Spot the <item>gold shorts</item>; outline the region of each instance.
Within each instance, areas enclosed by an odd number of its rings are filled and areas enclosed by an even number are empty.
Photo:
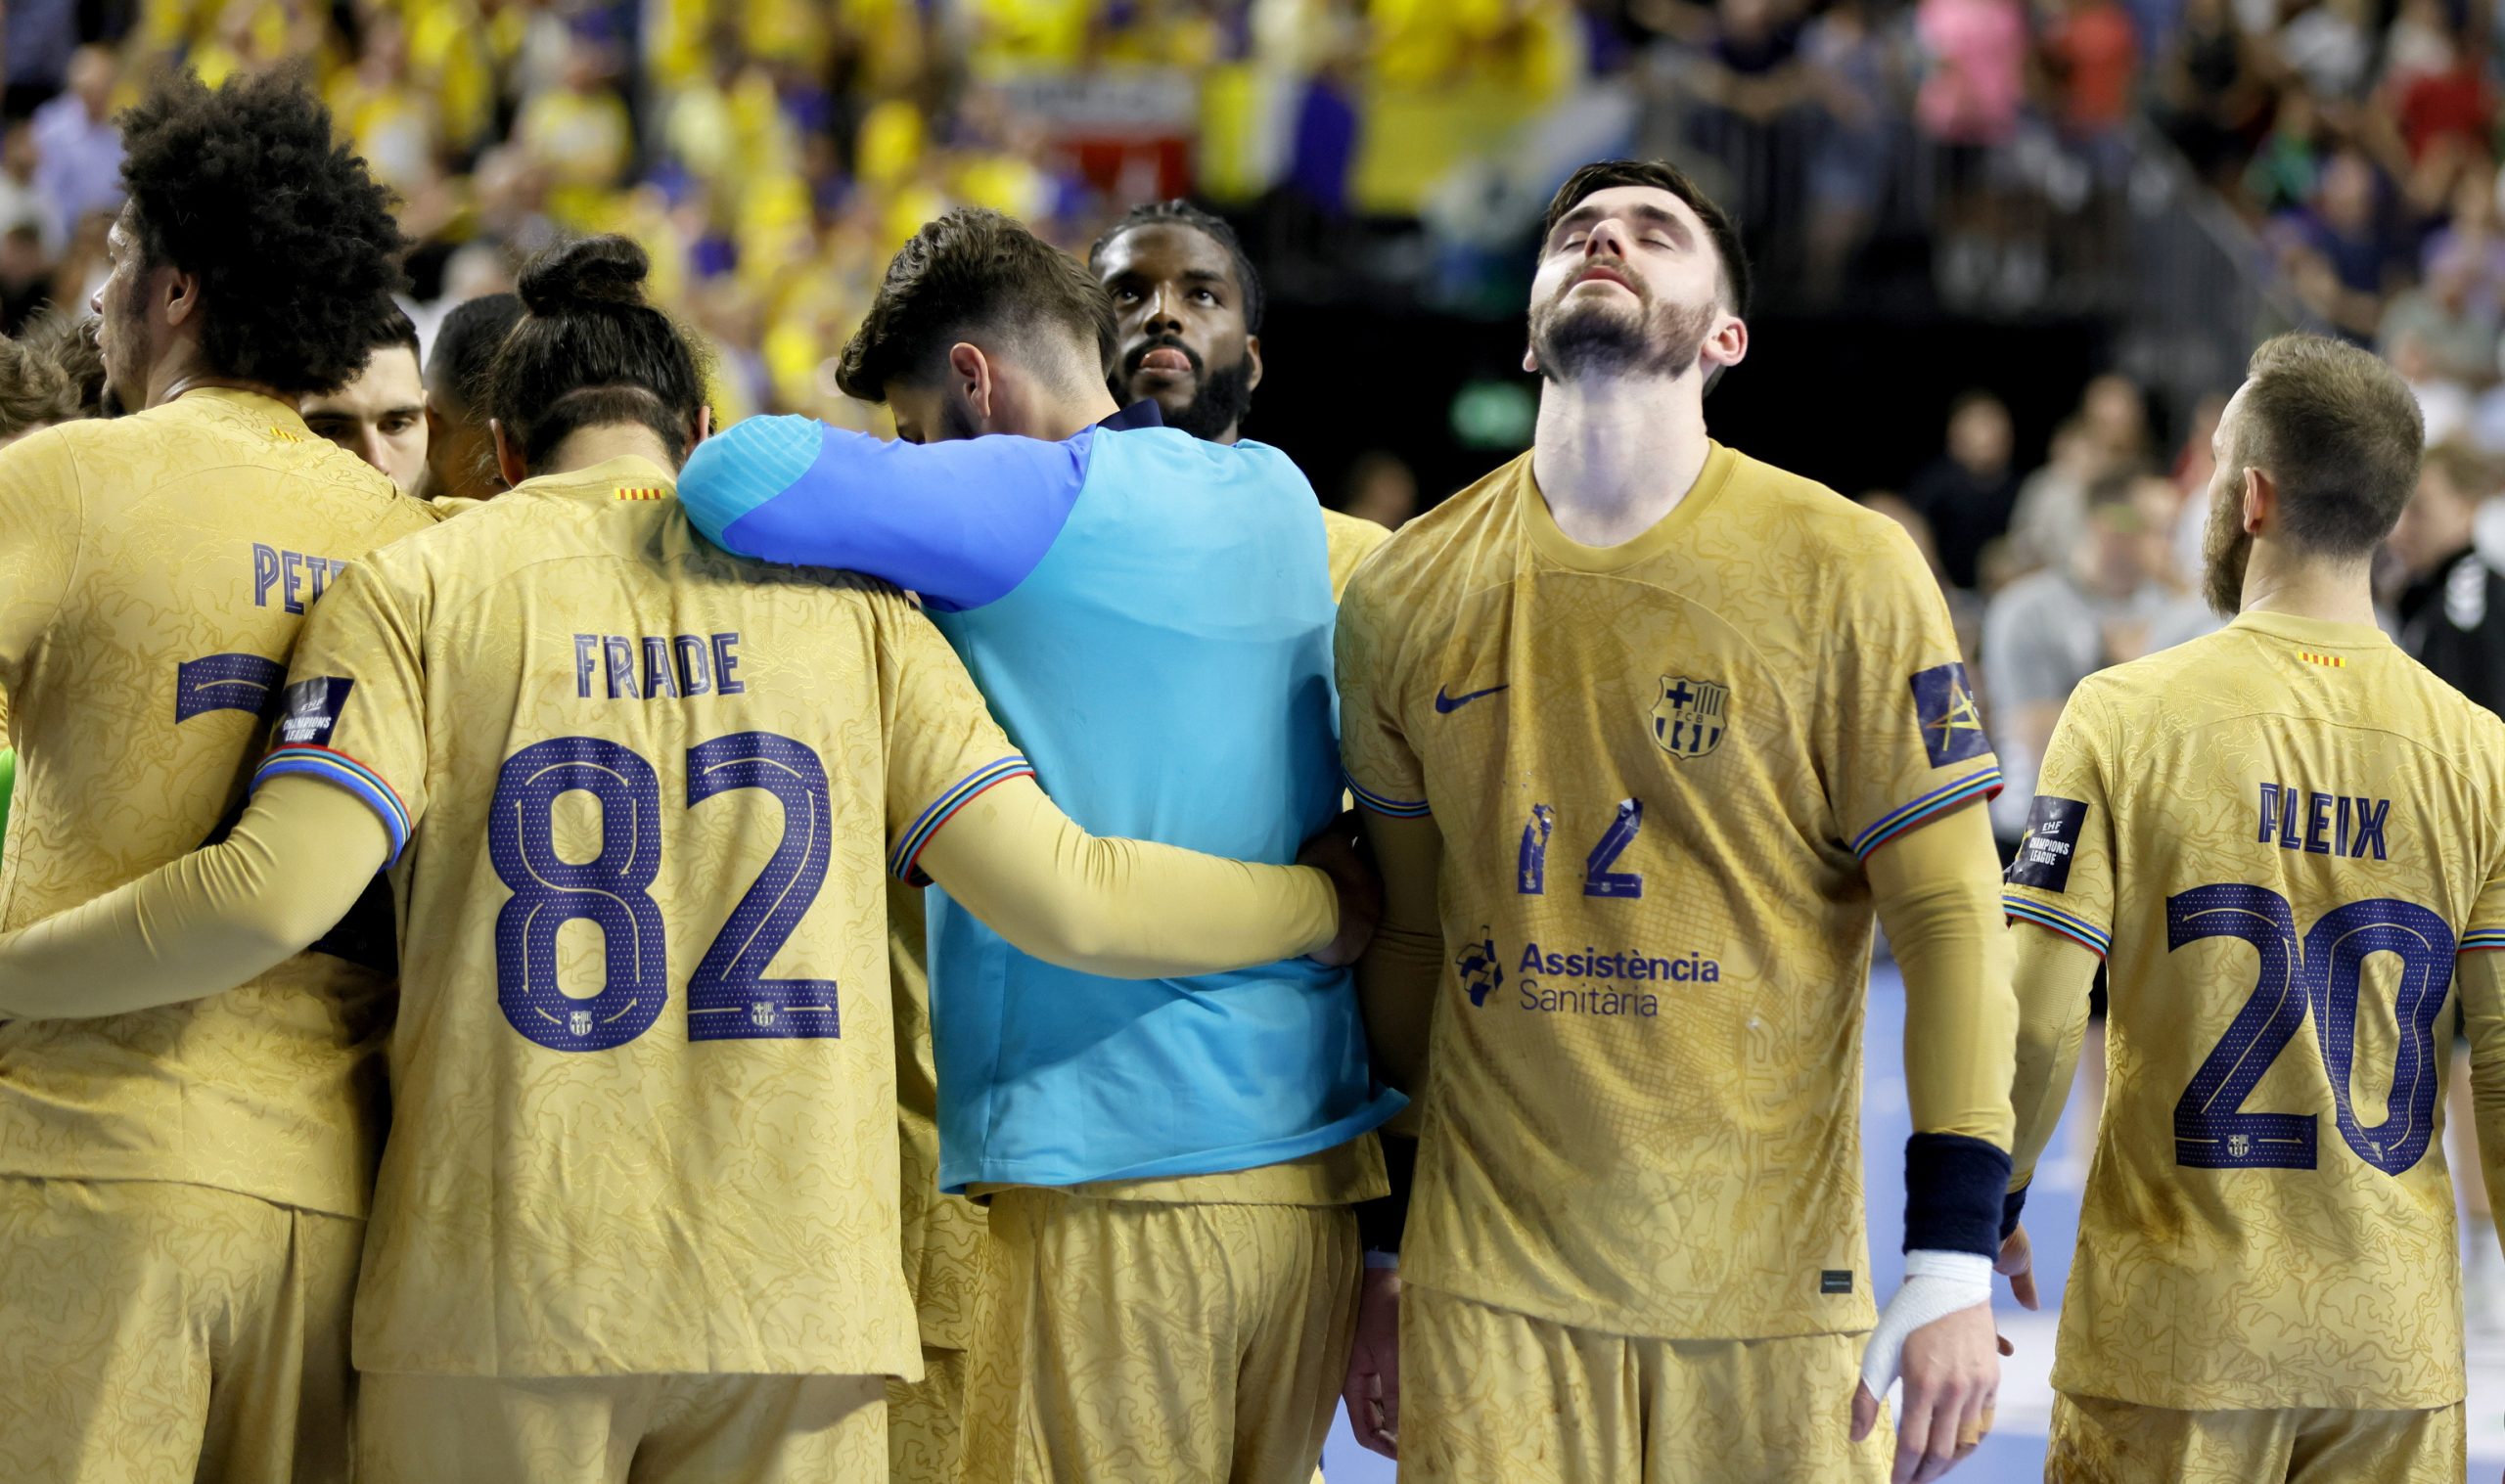
[[[984,1290],[970,1350],[966,1422],[968,1484],[1309,1484],[1334,1413],[1352,1337],[1360,1255],[1354,1216],[1346,1207],[1106,1199],[1036,1188],[1014,1188],[992,1195]]]
[[[745,1374],[526,1378],[374,1373],[363,1376],[358,1424],[359,1484],[883,1484],[888,1475],[885,1376]]]
[[[2434,1409],[2388,1411],[2306,1409],[2191,1411],[2151,1407],[2093,1396],[2058,1393],[2045,1470],[2048,1484],[2458,1484],[2467,1470],[2466,1417],[2462,1405]]]
[[[914,1383],[891,1378],[887,1381],[888,1453],[891,1484],[957,1484],[963,1453],[964,1414],[967,1365],[965,1352],[924,1346],[924,1379]]]
[[[100,1182],[0,1177],[0,1434],[6,1477],[48,1484],[188,1484],[197,1477],[231,1484],[327,1484],[349,1475],[352,1376],[347,1323],[366,1224],[204,1187],[150,1181]]]
[[[1398,1433],[1401,1484],[1694,1484],[1745,1480],[1752,1484],[1845,1484],[1887,1479],[1895,1444],[1887,1417],[1862,1444],[1849,1442],[1850,1411],[1866,1334],[1829,1334],[1758,1340],[1690,1341],[1625,1336],[1569,1327],[1423,1287],[1404,1285],[1401,1302],[1401,1401]]]

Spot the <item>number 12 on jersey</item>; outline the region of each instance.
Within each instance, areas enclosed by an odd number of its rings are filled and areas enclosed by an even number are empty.
[[[2306,1114],[2242,1111],[2242,1105],[2310,1014],[2330,1089],[2337,1127],[2349,1149],[2375,1168],[2397,1177],[2418,1163],[2432,1142],[2438,1078],[2435,1030],[2453,973],[2455,935],[2433,911],[2394,899],[2365,899],[2328,911],[2300,940],[2289,901],[2263,886],[2222,882],[2178,893],[2167,902],[2168,952],[2210,937],[2232,937],[2252,944],[2259,958],[2254,989],[2183,1094],[2173,1112],[2177,1164],[2191,1168],[2316,1168],[2316,1117]],[[2388,952],[2400,961],[2394,1010],[2398,1032],[2386,1119],[2370,1129],[2358,1123],[2350,1090],[2359,1001],[2367,959]]]
[[[1595,897],[1639,898],[1644,894],[1641,874],[1613,870],[1617,860],[1634,841],[1643,824],[1643,804],[1631,797],[1618,803],[1614,819],[1587,855],[1582,879],[1582,894]],[[1523,832],[1518,852],[1517,894],[1540,895],[1546,892],[1546,865],[1548,845],[1556,820],[1556,811],[1547,804],[1535,804]]]

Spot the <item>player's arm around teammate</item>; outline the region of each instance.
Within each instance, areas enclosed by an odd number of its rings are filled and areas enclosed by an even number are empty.
[[[1283,868],[1232,862],[1151,842],[1091,837],[1053,806],[1029,775],[1003,780],[967,802],[922,845],[918,867],[1024,951],[1092,973],[1144,978],[1216,971],[1308,954],[1335,965],[1354,962],[1372,928],[1374,883],[1352,858],[1321,851],[1315,865]],[[346,913],[375,873],[389,865],[400,844],[362,800],[303,777],[269,778],[228,837],[105,896],[0,938],[0,1015],[72,1017],[114,1014],[199,998],[242,982],[314,942]],[[364,606],[353,600],[324,610],[346,615]]]

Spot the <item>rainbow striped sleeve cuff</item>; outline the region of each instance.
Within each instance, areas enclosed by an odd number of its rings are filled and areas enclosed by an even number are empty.
[[[2003,775],[1998,766],[1990,766],[1955,781],[1896,808],[1869,826],[1849,845],[1857,859],[1865,859],[1880,846],[1944,811],[1978,798],[1987,799],[2000,792]]]
[[[2457,945],[2457,952],[2489,951],[2505,950],[2505,928],[2471,929],[2463,934]]]
[[[1022,755],[1014,754],[983,765],[948,788],[921,813],[891,850],[888,863],[890,873],[910,885],[928,885],[930,880],[918,871],[918,857],[937,831],[980,793],[1014,777],[1035,777],[1033,766]]]
[[[1360,804],[1377,813],[1395,818],[1427,818],[1432,812],[1428,802],[1397,800],[1370,790],[1351,776],[1346,776],[1346,782],[1350,792]]]
[[[254,790],[271,778],[292,774],[311,775],[343,788],[368,805],[382,821],[391,840],[386,869],[399,860],[412,829],[407,809],[389,785],[377,773],[348,755],[318,744],[295,744],[276,747],[264,760],[251,780]]]
[[[2067,936],[2082,944],[2102,958],[2109,954],[2111,934],[2081,919],[2037,901],[2012,894],[2004,897],[2005,914],[2012,920],[2027,922]],[[2505,941],[2496,946],[2505,947]]]

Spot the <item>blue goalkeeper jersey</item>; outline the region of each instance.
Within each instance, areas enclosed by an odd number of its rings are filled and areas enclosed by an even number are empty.
[[[710,540],[743,557],[864,571],[916,591],[1058,804],[1090,832],[1149,839],[1248,861],[1284,864],[1336,813],[1341,789],[1331,638],[1335,617],[1319,506],[1303,475],[1280,451],[1255,443],[1219,446],[1160,426],[1152,402],[1056,442],[1001,435],[927,445],[884,441],[794,417],[749,419],[698,447],[678,485],[688,516]],[[1303,960],[1190,979],[1121,980],[1064,969],[1022,953],[934,887],[928,920],[943,1189],[985,1183],[1047,1185],[1248,1169],[1330,1148],[1382,1124],[1404,1100],[1372,1082],[1350,974]]]

